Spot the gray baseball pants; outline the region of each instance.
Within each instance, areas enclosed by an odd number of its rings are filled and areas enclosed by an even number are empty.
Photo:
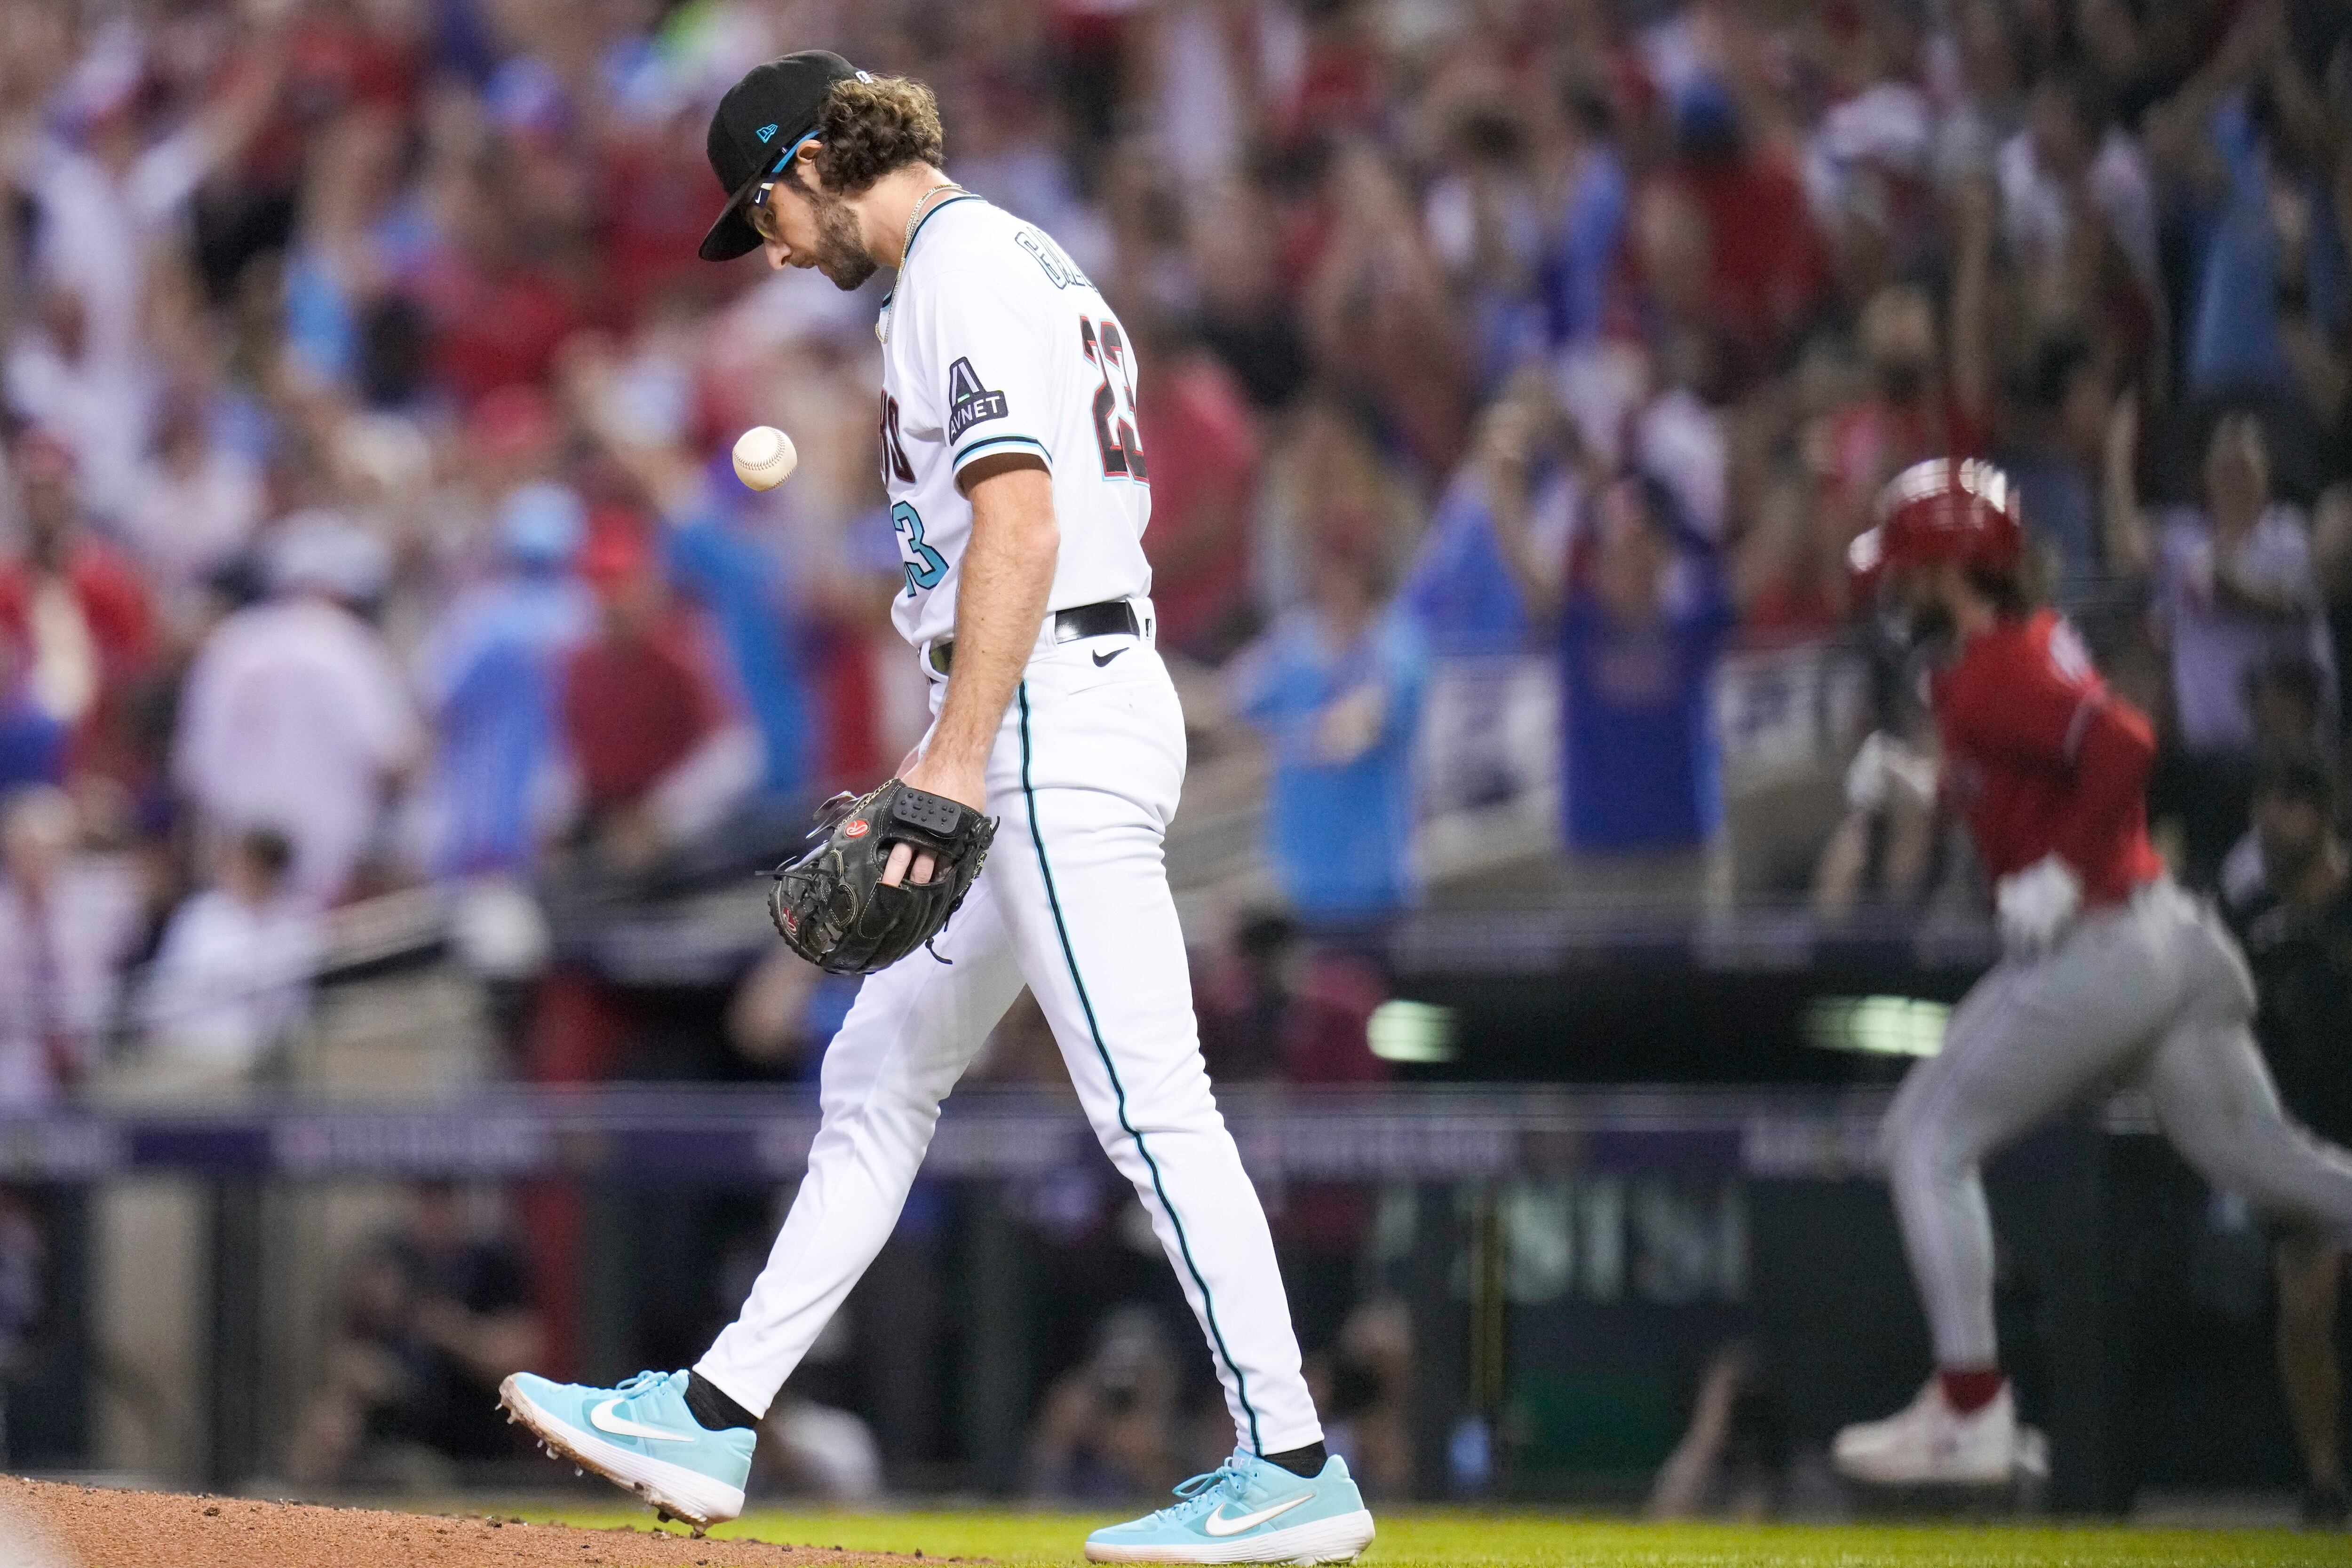
[[[2211,911],[2164,879],[2144,888],[2129,904],[2088,913],[2041,959],[2004,958],[1973,988],[1950,1018],[1942,1051],[1908,1073],[1883,1126],[1883,1145],[1909,1261],[1928,1317],[1938,1365],[1974,1368],[1996,1364],[1992,1237],[1980,1174],[1982,1160],[2053,1113],[2104,1088],[2139,1087],[2152,1098],[2163,1132],[2205,1179],[2263,1209],[2352,1237],[2352,1155],[2314,1137],[2286,1117],[2249,1027],[2255,1001],[2250,975],[2234,942]]]

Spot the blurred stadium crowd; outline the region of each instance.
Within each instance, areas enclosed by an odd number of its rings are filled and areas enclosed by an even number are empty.
[[[1709,683],[1725,650],[1828,640],[1849,621],[1842,553],[1886,475],[1931,453],[1996,455],[2019,478],[2057,597],[2093,620],[2118,677],[2166,716],[2191,873],[2210,875],[2240,828],[2256,741],[2331,738],[2352,564],[2346,442],[2347,12],[2328,1],[2136,7],[2120,0],[1801,4],[1011,4],[985,5],[381,4],[13,5],[0,108],[13,197],[5,257],[8,561],[0,583],[0,772],[14,789],[0,1092],[22,1101],[71,1082],[134,954],[191,1051],[247,1054],[284,1020],[258,980],[305,967],[309,910],[414,880],[531,875],[554,853],[639,868],[744,810],[881,777],[920,724],[917,687],[881,622],[898,570],[872,473],[870,298],[692,256],[711,193],[698,147],[709,101],[744,61],[816,37],[939,87],[959,178],[1061,235],[1146,345],[1157,604],[1171,649],[1225,672],[1225,708],[1271,745],[1266,845],[1276,885],[1308,915],[1376,915],[1410,901],[1424,700],[1450,660],[1545,651],[1557,684],[1560,845],[1591,858],[1704,845],[1723,812]],[[767,420],[793,430],[808,461],[772,500],[741,490],[719,458],[735,430]],[[1898,685],[1850,793],[1890,811],[1921,778]],[[101,846],[135,855],[135,880],[47,896],[48,861]]]
[[[2240,837],[2264,747],[2325,758],[2343,737],[2352,581],[2352,8],[2338,0],[285,0],[253,4],[0,2],[0,397],[5,422],[0,604],[0,1107],[70,1094],[119,1040],[215,1082],[250,1077],[300,1019],[332,909],[387,890],[647,878],[714,840],[773,852],[811,799],[883,778],[922,726],[922,685],[887,620],[902,573],[875,467],[876,290],[694,258],[719,195],[702,156],[709,107],[749,62],[814,44],[936,87],[958,180],[1051,231],[1098,284],[1140,347],[1160,641],[1184,663],[1199,753],[1263,744],[1267,876],[1307,925],[1375,920],[1423,896],[1416,824],[1541,789],[1560,876],[1698,864],[1726,814],[1714,690],[1726,659],[1837,646],[1877,672],[1843,822],[1792,883],[1828,912],[1923,897],[1942,860],[1922,714],[1847,590],[1843,556],[1885,477],[1927,455],[1995,456],[2021,484],[2044,580],[2167,736],[2156,806],[2192,880],[2261,877]],[[737,1075],[797,1074],[845,998],[763,964],[717,1020],[663,1022],[561,975],[512,998],[513,1071],[541,1079],[683,1075],[646,1037],[695,1027],[738,1043]],[[1291,925],[1245,925],[1202,995],[1219,1074],[1350,1081],[1383,1071],[1361,1043],[1377,982],[1335,965],[1301,982]],[[790,485],[755,497],[726,467],[732,436],[757,422],[791,431],[804,458]],[[1113,1322],[1095,1354],[1156,1400],[1150,1331]],[[1076,1386],[1046,1403],[1041,1468],[1099,1419]],[[1522,703],[1495,667],[1538,673],[1538,776],[1513,734]],[[1406,1355],[1379,1317],[1357,1324],[1367,1366]]]

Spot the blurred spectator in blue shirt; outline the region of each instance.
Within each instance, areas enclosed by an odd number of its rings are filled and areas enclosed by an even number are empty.
[[[1436,663],[1423,722],[1421,798],[1426,814],[1499,804],[1549,782],[1554,765],[1549,673],[1543,669],[1538,616],[1505,555],[1504,538],[1529,535],[1536,552],[1563,559],[1582,483],[1570,423],[1541,374],[1521,374],[1485,417],[1475,450],[1446,486],[1398,598],[1401,611],[1410,615]]]
[[[2187,213],[2190,277],[2181,300],[2186,387],[2193,398],[2273,402],[2327,423],[2341,402],[2339,343],[2347,303],[2347,265],[2331,186],[2343,140],[2340,102],[2330,103],[2346,28],[2340,7],[2264,4],[2233,7],[2228,34],[2204,53],[2181,89],[2141,118],[2147,146],[2178,180]]]
[[[2035,543],[2050,551],[2055,570],[2053,596],[2062,607],[2078,607],[2097,589],[2105,566],[2101,539],[2102,465],[2108,441],[2112,402],[2105,372],[2088,340],[2079,333],[2054,334],[2038,346],[2016,392],[2015,407],[1998,460],[2023,496],[2028,529]]]
[[[772,799],[793,797],[808,789],[814,758],[823,749],[814,743],[815,713],[799,641],[803,630],[788,567],[772,540],[761,537],[761,510],[732,500],[730,492],[749,501],[723,455],[713,462],[701,491],[688,508],[674,518],[664,543],[664,565],[671,580],[708,610],[726,654],[742,708],[759,734],[761,765],[757,792]]]
[[[1486,475],[1475,462],[1464,464],[1442,495],[1399,598],[1399,608],[1411,614],[1433,653],[1440,657],[1515,653],[1531,645],[1532,624],[1525,595],[1508,570],[1496,535],[1491,497]],[[1538,480],[1538,505],[1564,494],[1560,482]]]
[[[1378,546],[1368,536],[1344,531],[1321,539],[1306,604],[1284,616],[1235,658],[1231,678],[1236,708],[1267,737],[1276,756],[1266,810],[1267,847],[1277,884],[1293,907],[1308,920],[1373,917],[1402,906],[1412,894],[1412,751],[1429,664],[1422,638],[1407,616],[1381,607]]]
[[[1438,258],[1452,277],[1464,303],[1481,390],[1492,389],[1519,365],[1538,359],[1548,347],[1547,311],[1538,293],[1538,271],[1545,258],[1547,215],[1538,185],[1525,122],[1504,104],[1479,100],[1459,110],[1444,150],[1447,164],[1433,183],[1424,203],[1423,219]]]
[[[1630,478],[1601,496],[1586,569],[1572,572],[1561,622],[1564,834],[1571,852],[1598,852],[1695,848],[1712,837],[1722,813],[1718,760],[1708,721],[1712,673],[1734,617],[1717,574],[1706,556],[1679,543],[1670,521],[1670,504],[1654,481]]]
[[[1565,204],[1558,231],[1541,266],[1549,336],[1555,348],[1578,343],[1600,334],[1624,245],[1630,203],[1628,181],[1612,138],[1612,112],[1601,87],[1579,78],[1562,85],[1559,113],[1570,133],[1565,145]]]
[[[29,784],[57,784],[62,782],[68,727],[37,700],[28,679],[28,660],[8,642],[0,639],[0,795]]]
[[[1531,542],[1524,507],[1496,511],[1504,556],[1539,615],[1557,610],[1559,629],[1563,833],[1571,853],[1607,853],[1696,848],[1712,837],[1722,813],[1718,760],[1709,721],[1712,671],[1735,619],[1721,577],[1709,555],[1676,531],[1672,497],[1654,479],[1637,475],[1599,491],[1564,560]],[[1490,461],[1509,463],[1509,430],[1489,432]]]
[[[2342,325],[2345,261],[2325,183],[2304,172],[2290,139],[2282,141],[2268,122],[2276,117],[2246,93],[2224,99],[2213,110],[2208,131],[2215,183],[2214,203],[2199,225],[2200,271],[2192,301],[2187,359],[2189,387],[2192,394],[2264,388],[2290,397],[2301,390],[2286,338],[2289,308],[2315,315],[2331,331]]]
[[[1571,429],[1547,382],[1539,375],[1521,375],[1486,415],[1473,456],[1459,466],[1443,493],[1398,597],[1437,658],[1514,653],[1534,646],[1538,618],[1507,554],[1506,540],[1528,537],[1534,550],[1558,558],[1565,550],[1579,488]]]
[[[504,572],[457,600],[436,626],[420,655],[421,699],[440,737],[428,793],[432,871],[443,877],[524,870],[536,859],[538,831],[562,758],[555,704],[563,655],[585,636],[593,621],[593,601],[571,569],[584,532],[585,512],[579,497],[562,485],[541,482],[518,487],[505,501],[498,527]]]

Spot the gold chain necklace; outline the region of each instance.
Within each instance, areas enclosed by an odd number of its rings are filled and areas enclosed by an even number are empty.
[[[964,188],[952,182],[943,182],[929,189],[918,201],[911,212],[906,228],[898,270],[903,272],[912,242],[924,212],[934,197],[944,192],[963,192]]]

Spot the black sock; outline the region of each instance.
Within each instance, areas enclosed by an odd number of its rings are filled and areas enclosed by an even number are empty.
[[[1280,1467],[1302,1478],[1313,1479],[1318,1476],[1326,1465],[1328,1457],[1325,1445],[1318,1441],[1311,1445],[1279,1453],[1261,1456],[1265,1461]]]
[[[691,1371],[685,1398],[690,1412],[706,1430],[718,1431],[737,1427],[757,1428],[759,1418],[708,1380],[698,1371]]]

